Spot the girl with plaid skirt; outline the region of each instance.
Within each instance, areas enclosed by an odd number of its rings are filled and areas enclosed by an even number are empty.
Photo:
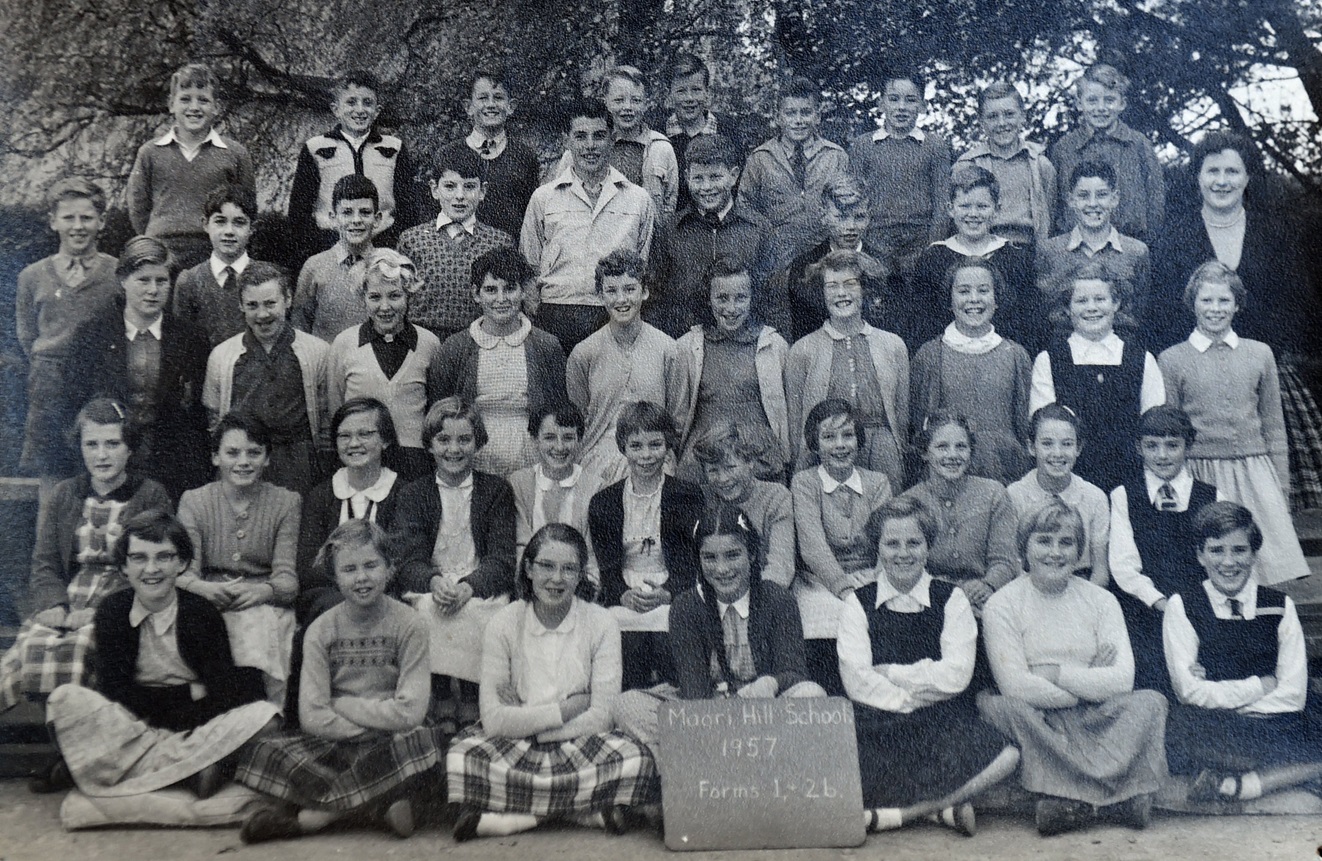
[[[609,611],[586,601],[580,593],[591,587],[583,574],[588,558],[586,543],[577,529],[551,522],[531,537],[518,572],[520,599],[500,611],[486,628],[480,692],[481,723],[456,737],[446,757],[449,800],[462,806],[454,831],[455,840],[511,834],[533,828],[545,819],[566,819],[620,833],[628,808],[657,800],[659,787],[655,761],[646,747],[631,737],[612,730],[611,707],[621,688],[620,630]]]
[[[428,634],[424,622],[411,608],[385,594],[394,572],[386,534],[370,520],[350,520],[335,529],[320,551],[317,566],[332,569],[344,600],[317,618],[307,630],[300,682],[299,715],[302,732],[271,737],[251,747],[239,764],[236,780],[286,803],[280,807],[266,807],[254,812],[243,825],[240,837],[248,843],[299,836],[319,830],[348,814],[367,814],[400,838],[411,836],[415,822],[406,787],[439,763],[445,736],[423,723],[429,700]]]
[[[173,508],[168,494],[160,484],[126,470],[136,440],[135,428],[126,421],[126,408],[115,400],[95,399],[81,409],[73,424],[70,443],[81,453],[87,472],[59,483],[42,510],[34,551],[29,591],[35,612],[0,663],[0,710],[15,706],[27,696],[45,696],[61,683],[90,684],[93,613],[103,598],[127,585],[110,553],[126,522],[142,510],[154,509],[170,513]]]

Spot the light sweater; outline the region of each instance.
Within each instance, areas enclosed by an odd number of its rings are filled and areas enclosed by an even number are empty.
[[[360,326],[348,328],[336,336],[330,347],[327,362],[327,414],[332,416],[346,400],[357,397],[373,397],[387,405],[396,430],[399,446],[422,449],[422,424],[431,399],[428,384],[428,370],[440,346],[438,337],[422,327],[414,325],[417,336],[417,347],[409,352],[393,378],[387,379],[380,366],[371,342],[360,343]]]

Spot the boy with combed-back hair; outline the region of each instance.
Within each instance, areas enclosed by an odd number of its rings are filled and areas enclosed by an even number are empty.
[[[170,82],[169,109],[174,121],[168,132],[142,145],[139,149],[127,183],[126,202],[134,233],[155,237],[167,246],[178,270],[190,267],[204,260],[210,252],[210,241],[204,230],[206,196],[219,185],[237,184],[255,196],[255,179],[252,159],[246,147],[217,131],[214,124],[221,111],[218,79],[208,66],[192,62],[175,71]]]
[[[176,281],[173,299],[174,314],[191,320],[207,337],[210,348],[242,331],[244,324],[239,300],[238,285],[242,274],[252,262],[248,250],[258,212],[255,196],[246,188],[232,184],[215,187],[206,197],[204,227],[213,251],[207,259],[180,273]]]

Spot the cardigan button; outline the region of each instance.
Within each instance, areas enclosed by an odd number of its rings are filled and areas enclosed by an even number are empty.
[[[242,554],[238,552],[234,552],[231,557],[232,561],[237,562],[241,561]]]
[[[236,531],[237,538],[242,539],[246,537],[246,533],[244,529],[240,529]]]

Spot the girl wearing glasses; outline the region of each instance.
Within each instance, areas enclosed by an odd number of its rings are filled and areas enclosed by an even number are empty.
[[[366,255],[362,297],[366,306],[367,320],[340,333],[331,344],[327,365],[328,407],[333,414],[348,399],[369,397],[388,405],[399,442],[386,452],[386,463],[407,482],[424,476],[432,470],[432,460],[422,444],[422,426],[427,407],[435,397],[428,384],[428,370],[441,345],[434,333],[407,321],[411,298],[422,285],[409,258],[389,249],[374,249]]]

